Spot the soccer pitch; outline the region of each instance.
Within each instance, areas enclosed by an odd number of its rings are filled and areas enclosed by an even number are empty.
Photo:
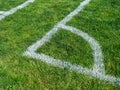
[[[23,0],[19,1],[15,0],[6,0],[8,1],[1,0],[0,3],[0,57],[0,87],[3,89],[7,89],[14,90],[18,89],[23,90],[57,90],[119,90],[120,88],[120,24],[119,26],[120,20],[120,0],[111,0],[107,1],[103,0],[58,0],[59,1],[53,0]]]

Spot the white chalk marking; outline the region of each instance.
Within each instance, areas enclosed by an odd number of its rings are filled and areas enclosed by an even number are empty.
[[[0,14],[2,14],[6,11],[0,11]]]
[[[52,65],[55,66],[62,68],[69,68],[70,71],[78,71],[76,72],[92,76],[100,79],[103,80],[118,84],[119,86],[120,84],[120,78],[116,78],[108,75],[105,75],[104,65],[103,63],[102,56],[102,52],[100,47],[98,43],[95,39],[91,37],[87,34],[83,32],[82,31],[70,26],[66,26],[66,23],[69,21],[77,14],[82,10],[83,10],[84,6],[88,4],[91,0],[86,0],[84,1],[79,5],[77,9],[76,9],[72,12],[66,17],[56,25],[55,24],[54,28],[49,31],[42,39],[38,41],[34,44],[29,47],[28,48],[26,52],[23,54],[29,56],[33,58],[35,58]],[[90,44],[92,49],[93,49],[94,60],[94,64],[93,69],[83,68],[82,66],[78,65],[73,65],[69,62],[65,62],[61,60],[55,59],[49,56],[45,55],[41,53],[41,54],[36,53],[35,51],[44,44],[52,38],[52,34],[53,35],[59,30],[61,29],[65,29],[80,36],[84,39]],[[35,1],[36,0],[27,0],[27,1],[20,5],[8,11],[0,11],[0,20],[4,19],[5,17],[10,15],[14,13],[18,10],[23,8],[27,6],[31,3]]]
[[[53,27],[43,38],[39,40],[35,43],[27,48],[27,49],[24,54],[25,55],[42,61],[48,64],[62,68],[67,68],[71,71],[78,71],[76,72],[84,74],[98,78],[102,80],[108,81],[112,83],[120,85],[120,78],[118,78],[108,75],[105,74],[105,70],[103,62],[103,58],[101,48],[97,41],[86,33],[82,31],[71,26],[67,26],[66,23],[69,21],[76,15],[81,11],[82,11],[85,6],[86,5],[92,0],[84,0],[77,8],[62,20]],[[79,36],[80,36],[89,43],[93,51],[94,61],[94,65],[92,69],[85,68],[80,65],[71,64],[70,62],[66,62],[62,60],[56,59],[53,58],[42,53],[41,54],[37,53],[36,54],[36,50],[46,43],[46,42],[50,41],[50,40],[54,34],[58,32],[60,29],[64,29],[69,31]]]
[[[20,9],[21,9],[27,6],[31,3],[35,1],[36,0],[28,0],[23,3],[24,4],[18,5],[18,6],[7,11],[0,11],[0,20],[4,19],[5,17],[10,15],[14,13]]]

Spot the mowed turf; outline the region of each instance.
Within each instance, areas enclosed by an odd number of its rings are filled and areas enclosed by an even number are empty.
[[[20,4],[21,4],[27,0],[18,0],[20,1],[16,0],[0,0],[0,11],[5,11],[10,9]]]
[[[18,89],[19,90],[119,90],[120,86],[111,84],[111,83],[99,80],[86,75],[80,74],[76,72],[70,72],[67,68],[63,69],[57,68],[59,67],[54,67],[38,60],[26,57],[27,56],[22,56],[27,47],[34,43],[38,40],[42,38],[50,29],[52,29],[55,24],[61,20],[72,11],[77,7],[82,0],[37,0],[33,3],[23,9],[18,11],[12,15],[11,15],[0,21],[0,87],[4,89],[14,90]],[[98,41],[101,46],[103,53],[106,73],[116,77],[120,77],[120,24],[119,26],[120,20],[120,1],[118,0],[92,0],[90,4],[88,4],[82,12],[74,17],[71,21],[66,24],[75,27],[87,33]],[[57,59],[60,59],[71,62],[71,63],[81,65],[85,67],[91,68],[94,63],[93,60],[92,51],[88,43],[80,37],[68,31],[62,30],[55,34],[51,40],[36,51],[44,53],[53,57]],[[0,9],[5,10],[15,6],[21,3],[23,1],[13,0],[16,3],[12,4],[8,4],[12,2],[8,1],[7,6],[0,4]]]

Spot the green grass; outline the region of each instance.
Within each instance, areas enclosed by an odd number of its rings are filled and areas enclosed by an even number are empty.
[[[0,0],[0,11],[5,11],[17,6],[17,5],[21,4],[27,0],[18,0],[20,1],[16,0]]]
[[[109,4],[108,1],[100,0],[102,2],[97,3],[96,2],[96,0],[92,0],[94,1],[90,3],[82,13],[73,18],[68,24],[69,25],[71,25],[77,28],[81,29],[85,32],[89,34],[89,35],[93,37],[99,42],[102,47],[102,49],[104,57],[104,62],[106,70],[106,73],[117,77],[120,77],[120,24],[119,26],[120,20],[120,15],[119,10],[120,12],[120,7],[118,5],[120,2],[119,0],[114,1],[112,0],[109,1]],[[95,6],[95,3],[97,4]],[[96,6],[97,5],[97,8]]]
[[[71,62],[72,64],[76,64],[81,65],[85,67],[92,68],[94,62],[93,61],[92,51],[88,43],[80,37],[75,34],[72,33],[72,32],[64,30],[59,30],[61,31],[57,32],[58,33],[54,35],[50,41],[51,42],[48,42],[40,48],[39,48],[37,52],[43,53],[47,55],[51,56],[57,59],[61,59],[62,60]]]
[[[4,89],[13,90],[17,90],[15,89],[22,90],[119,90],[120,86],[115,86],[108,82],[102,81],[95,78],[91,78],[87,75],[79,74],[76,72],[69,72],[68,68],[62,69],[48,65],[47,64],[32,58],[24,57],[22,55],[29,45],[30,45],[43,37],[55,24],[61,20],[79,5],[80,0],[37,0],[33,3],[23,9],[18,11],[14,14],[7,17],[0,22],[0,87]],[[90,4],[86,6],[86,7],[80,14],[76,16],[69,22],[67,24],[75,27],[82,30],[87,33],[91,36],[95,38],[100,44],[103,52],[105,68],[106,69],[106,73],[116,77],[120,77],[120,36],[120,17],[119,19],[120,13],[120,0],[111,0],[107,1],[103,0],[92,0]],[[93,63],[93,57],[91,53],[91,49],[88,43],[81,38],[70,32],[69,31],[61,30],[53,36],[50,42],[48,42],[40,48],[37,52],[42,52],[55,58],[60,58],[58,59],[66,60],[74,64],[78,64],[88,68],[92,67]],[[9,5],[10,0],[7,0],[7,4],[2,5],[0,0],[0,9],[5,10],[17,5],[23,1],[12,0],[16,2]]]

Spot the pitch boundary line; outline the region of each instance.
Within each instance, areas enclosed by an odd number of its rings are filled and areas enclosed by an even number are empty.
[[[71,26],[67,26],[66,23],[69,21],[76,15],[84,9],[84,7],[92,0],[83,0],[85,1],[81,2],[79,6],[72,12],[68,15],[62,20],[58,23],[44,36],[43,37],[43,38],[39,40],[35,43],[28,47],[24,54],[26,56],[28,56],[32,58],[40,60],[44,62],[53,66],[56,66],[61,68],[65,68],[65,67],[69,69],[69,71],[78,71],[76,72],[80,73],[92,76],[96,78],[98,78],[102,80],[111,82],[112,83],[120,85],[120,78],[118,78],[108,75],[105,74],[105,68],[104,68],[102,52],[101,48],[97,41],[86,33],[82,31]],[[36,50],[46,43],[46,42],[50,41],[50,40],[54,34],[58,32],[60,29],[64,29],[76,34],[79,36],[80,36],[89,43],[93,51],[94,61],[94,65],[92,69],[84,68],[82,66],[78,65],[71,64],[70,62],[66,62],[58,59],[55,59],[42,53],[41,54],[37,53],[36,54]]]
[[[28,0],[23,3],[24,4],[18,5],[18,6],[11,9],[7,11],[0,11],[0,20],[4,19],[5,17],[10,15],[14,13],[20,9],[21,9],[29,5],[29,4],[34,2],[36,0]]]
[[[53,27],[53,29],[52,29],[41,39],[32,45],[28,47],[29,48],[25,51],[24,55],[34,58],[35,58],[42,61],[52,65],[55,66],[62,68],[68,68],[70,72],[71,71],[78,71],[76,72],[80,73],[95,77],[96,78],[98,78],[102,80],[111,82],[112,83],[120,85],[120,78],[118,78],[108,75],[105,74],[105,71],[103,62],[103,58],[101,48],[97,41],[86,33],[82,31],[71,26],[67,26],[66,23],[69,21],[76,15],[84,9],[84,7],[92,0],[84,0],[77,8],[62,20]],[[55,33],[57,33],[60,29],[64,29],[78,35],[79,36],[80,36],[89,43],[93,51],[94,61],[94,65],[92,69],[85,68],[81,67],[83,66],[71,64],[70,62],[66,62],[61,60],[55,59],[42,53],[40,54],[36,53],[35,51],[40,47],[50,40]],[[18,5],[18,6],[7,11],[0,11],[0,20],[4,19],[5,17],[10,15],[14,13],[20,9],[21,9],[27,6],[31,3],[35,1],[36,0],[28,0],[23,3],[24,4]]]

